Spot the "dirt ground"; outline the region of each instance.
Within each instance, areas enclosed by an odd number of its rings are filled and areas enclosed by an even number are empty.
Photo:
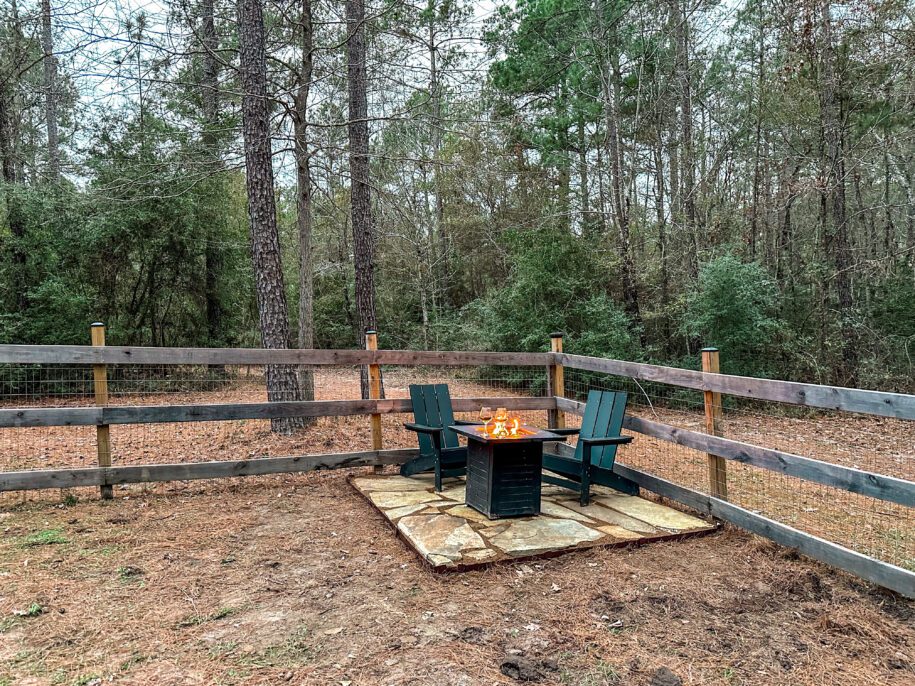
[[[480,571],[441,575],[426,570],[367,502],[357,495],[342,473],[198,483],[170,495],[131,493],[109,502],[85,501],[68,506],[29,501],[0,512],[0,684],[292,684],[465,685],[514,683],[512,663],[548,684],[649,684],[659,668],[667,667],[686,684],[911,684],[915,678],[915,605],[745,534],[729,530],[704,538],[625,549],[591,550],[537,562],[507,564]]]
[[[113,502],[98,502],[95,489],[0,495],[0,684],[244,684],[462,685],[515,683],[518,671],[548,684],[674,684],[655,675],[664,666],[686,684],[915,684],[915,605],[757,538],[732,530],[698,539],[625,549],[598,549],[538,562],[507,564],[481,571],[444,575],[428,572],[373,508],[337,473],[120,487]],[[176,462],[368,449],[368,417],[325,418],[292,438],[270,433],[268,422],[250,421],[111,427],[115,463]],[[746,506],[776,512],[789,522],[902,562],[912,557],[912,511],[857,500],[836,503],[835,494],[735,465],[728,477]],[[818,458],[860,465],[861,453],[848,454],[849,441],[880,435],[870,452],[911,467],[911,427],[880,420],[857,424],[746,417],[746,439],[765,445],[800,436],[816,442]],[[95,427],[0,430],[0,469],[91,466],[95,461]],[[626,460],[688,484],[706,479],[705,455],[641,437],[627,449]],[[114,400],[136,404],[258,401],[264,394],[254,380],[213,391],[122,395]],[[317,396],[322,399],[358,397],[358,375],[328,369],[317,376]],[[450,380],[453,396],[514,395],[512,387]],[[403,415],[383,416],[385,447],[412,447],[416,439],[400,427]],[[387,376],[388,397],[404,397],[409,376]],[[41,404],[86,404],[84,397]],[[533,424],[546,421],[541,411],[526,416]],[[692,417],[662,417],[681,426]]]

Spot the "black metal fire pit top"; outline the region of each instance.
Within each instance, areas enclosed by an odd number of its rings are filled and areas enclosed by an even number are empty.
[[[566,439],[549,431],[525,425],[520,425],[518,435],[506,437],[494,437],[484,429],[482,425],[456,425],[448,427],[460,435],[482,442],[498,444],[505,443],[519,443],[527,441],[534,442],[562,441]]]

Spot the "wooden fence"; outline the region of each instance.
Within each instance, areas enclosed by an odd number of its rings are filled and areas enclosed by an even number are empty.
[[[620,463],[614,470],[649,490],[843,569],[909,597],[915,597],[915,573],[840,546],[728,502],[726,463],[736,462],[909,507],[915,507],[915,482],[825,462],[717,436],[721,394],[831,410],[840,410],[915,421],[915,396],[718,374],[715,356],[709,351],[703,372],[562,353],[561,336],[554,335],[550,352],[538,353],[378,350],[290,350],[155,348],[104,346],[104,337],[94,336],[94,346],[50,346],[0,345],[0,364],[93,365],[97,405],[53,408],[21,407],[0,409],[0,428],[66,426],[98,426],[98,467],[0,472],[0,491],[99,486],[103,497],[111,497],[111,488],[118,484],[272,474],[402,463],[418,453],[415,449],[384,450],[380,420],[372,423],[372,450],[346,453],[193,463],[128,466],[112,465],[107,431],[110,425],[364,415],[410,412],[407,399],[380,399],[143,406],[107,406],[107,365],[359,365],[377,369],[381,365],[416,366],[543,366],[549,388],[547,397],[481,397],[453,399],[456,412],[476,412],[484,403],[519,410],[546,410],[554,423],[562,425],[565,413],[582,414],[583,404],[563,396],[564,367],[699,390],[705,395],[706,434],[628,415],[624,427],[633,432],[709,454],[709,495]],[[372,384],[371,395],[377,397],[379,384]]]

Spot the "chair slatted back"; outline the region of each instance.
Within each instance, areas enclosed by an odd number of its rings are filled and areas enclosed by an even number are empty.
[[[444,384],[411,384],[409,389],[415,423],[432,427],[446,427],[443,436],[443,448],[455,448],[459,446],[457,434],[453,431],[447,428],[455,423],[448,386]],[[428,455],[434,452],[432,437],[426,434],[419,433],[418,437],[421,455]]]
[[[620,436],[627,402],[627,393],[621,392],[590,390],[588,396],[579,436],[583,438],[603,438]],[[591,455],[592,465],[605,469],[612,469],[617,452],[618,446],[601,446],[592,447]],[[578,441],[573,459],[582,460],[583,444]]]

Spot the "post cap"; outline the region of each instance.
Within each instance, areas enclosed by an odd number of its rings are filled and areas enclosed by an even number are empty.
[[[377,331],[374,329],[370,328],[365,330],[365,334],[368,335],[377,335]]]
[[[91,327],[103,327],[105,326],[104,322],[98,321],[91,323]]]
[[[561,331],[557,331],[550,334],[550,338],[563,338],[565,333]]]
[[[716,347],[706,347],[701,350],[701,352],[705,353],[706,352],[719,352],[719,349]]]

